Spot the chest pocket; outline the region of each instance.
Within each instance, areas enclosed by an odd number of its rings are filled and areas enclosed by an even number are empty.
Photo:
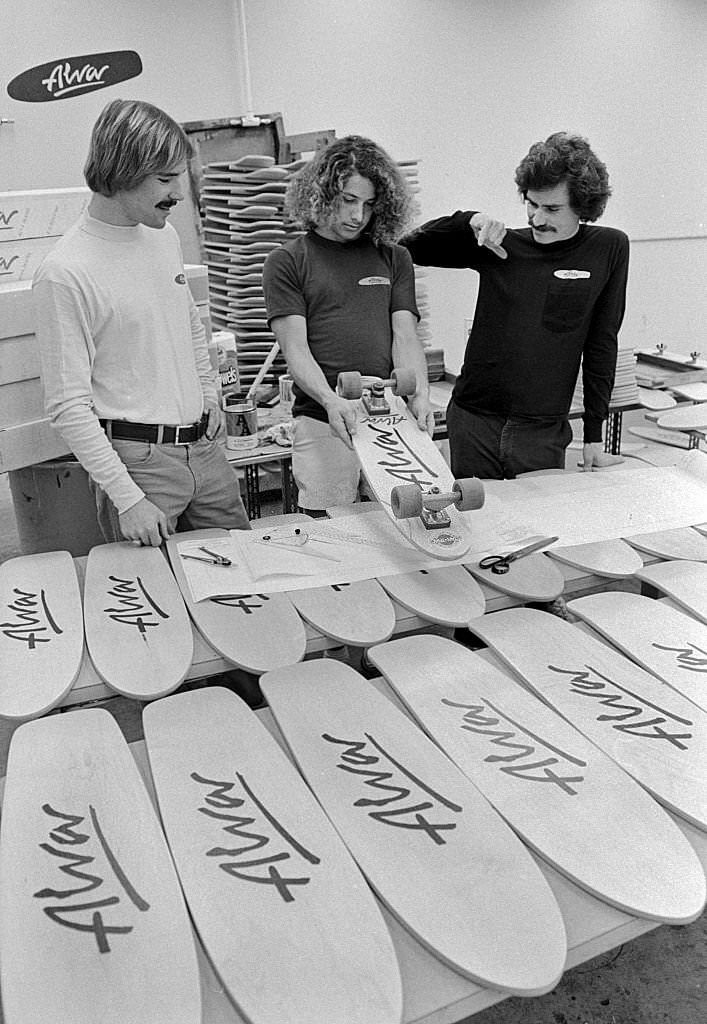
[[[542,323],[546,329],[555,333],[569,332],[579,327],[589,308],[591,292],[591,281],[586,279],[560,280],[553,278],[549,286],[544,306]]]

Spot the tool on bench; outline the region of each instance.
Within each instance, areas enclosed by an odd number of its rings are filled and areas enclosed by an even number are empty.
[[[227,567],[232,565],[232,561],[227,557],[215,552],[204,546],[199,546],[199,550],[205,553],[209,557],[204,557],[200,555],[180,552],[180,556],[183,558],[198,560],[212,564]]]
[[[514,551],[503,554],[490,555],[483,558],[478,562],[481,569],[489,569],[495,574],[502,575],[509,571],[510,563],[530,554],[560,539],[556,536],[537,539],[523,547]]]

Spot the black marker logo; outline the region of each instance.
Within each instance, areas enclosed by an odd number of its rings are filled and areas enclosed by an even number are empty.
[[[45,102],[77,96],[123,82],[139,75],[143,69],[141,59],[134,50],[118,51],[61,58],[30,69],[15,77],[7,86],[8,95],[13,99],[28,102]]]

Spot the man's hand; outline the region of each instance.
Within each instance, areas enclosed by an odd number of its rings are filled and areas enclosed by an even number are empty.
[[[119,515],[119,523],[122,534],[128,540],[141,545],[158,547],[168,538],[171,533],[167,519],[163,512],[145,497],[123,513]]]
[[[494,219],[483,213],[476,213],[470,220],[469,224],[473,231],[480,246],[485,246],[502,259],[506,259],[508,254],[501,246],[506,234],[506,228],[504,223]]]
[[[325,402],[325,406],[330,426],[333,432],[349,449],[353,449],[351,438],[356,432],[357,426],[357,413],[355,403],[332,393],[331,398]]]
[[[426,431],[432,438],[435,426],[434,417],[434,413],[427,394],[415,394],[408,400],[408,408],[415,419],[420,429]]]
[[[213,440],[221,433],[225,431],[225,412],[218,404],[211,402],[206,402],[204,410],[208,416],[206,434],[207,440]]]
[[[583,461],[581,465],[582,470],[586,472],[604,468],[622,463],[625,460],[620,456],[611,454],[604,452],[600,443],[584,443],[583,448]]]

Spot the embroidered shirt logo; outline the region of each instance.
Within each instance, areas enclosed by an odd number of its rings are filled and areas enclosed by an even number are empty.
[[[589,279],[591,275],[590,271],[571,269],[559,269],[554,272],[555,277],[565,280]]]
[[[371,276],[359,280],[358,284],[364,286],[370,286],[381,285],[390,286],[391,283],[389,278],[381,276]]]
[[[176,275],[175,279],[174,279],[176,283],[182,285],[186,284],[186,279],[184,273],[179,273],[181,274]]]

